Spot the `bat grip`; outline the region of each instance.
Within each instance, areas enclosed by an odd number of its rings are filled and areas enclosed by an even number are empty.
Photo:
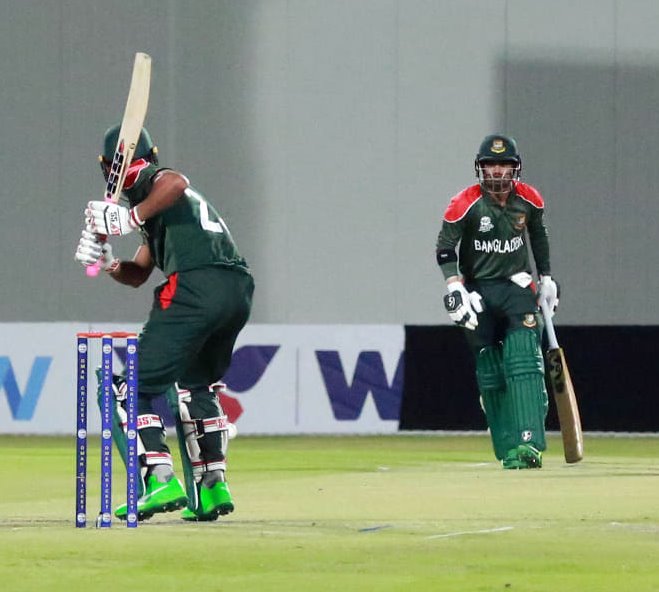
[[[540,304],[545,323],[545,326],[547,333],[549,345],[549,349],[558,349],[559,347],[556,334],[551,316],[551,312],[548,307],[547,303],[543,300]]]

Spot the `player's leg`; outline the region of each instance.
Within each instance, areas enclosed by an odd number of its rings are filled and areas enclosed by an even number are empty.
[[[544,377],[544,364],[541,352],[536,315],[531,313],[511,318],[511,326],[504,341],[503,360],[507,390],[512,402],[512,419],[515,430],[516,446],[510,448],[503,462],[505,468],[538,468],[542,466],[542,451],[546,449],[545,430],[545,421],[548,405],[548,401]]]
[[[151,401],[152,397],[143,396],[138,399],[138,435],[144,449],[144,453],[140,460],[146,471],[144,493],[138,500],[138,519],[147,518],[156,513],[173,511],[184,507],[187,502],[187,497],[184,487],[174,473],[172,458],[165,436],[165,430],[162,418],[153,412]],[[118,507],[115,511],[115,515],[121,519],[125,519],[127,508],[125,504]]]
[[[138,519],[143,520],[156,513],[175,510],[185,506],[187,499],[183,486],[173,474],[171,454],[166,444],[162,419],[152,411],[152,396],[143,394],[138,399],[138,460],[140,467],[140,478],[138,482],[139,497],[138,502]],[[116,375],[113,379],[113,391],[115,402],[113,413],[112,436],[123,461],[126,462],[126,413],[125,409],[126,397],[126,383],[123,377]],[[115,509],[115,516],[121,519],[127,519],[127,504],[122,504]],[[99,378],[98,401],[100,406],[102,395]]]
[[[220,292],[223,296],[222,316],[217,328],[208,339],[180,381],[180,388],[189,393],[181,397],[181,418],[195,484],[195,497],[189,495],[189,504],[181,517],[187,520],[211,520],[234,510],[234,503],[227,483],[226,466],[230,424],[220,404],[220,395],[224,386],[220,381],[229,366],[236,338],[246,323],[250,313],[253,284],[251,278],[242,274],[225,274],[225,278],[220,278]]]
[[[476,376],[481,398],[481,403],[486,416],[496,458],[500,461],[504,459],[508,450],[516,445],[514,430],[511,421],[511,398],[508,396],[503,368],[502,346],[500,345],[484,347],[478,354],[476,360]]]
[[[224,386],[219,383],[205,388],[179,391],[180,401],[180,417],[185,436],[187,457],[191,466],[194,485],[191,494],[189,489],[189,504],[182,517],[189,520],[214,520],[220,515],[224,515],[233,511],[234,505],[226,478],[226,462],[228,450],[229,432],[228,420],[219,403],[219,390]]]
[[[476,363],[476,377],[480,395],[481,406],[485,414],[495,455],[498,460],[502,460],[509,449],[514,443],[514,434],[511,423],[510,398],[507,393],[502,358],[502,345],[500,341],[502,319],[497,316],[496,299],[491,299],[488,290],[482,290],[487,300],[483,313],[479,314],[479,323],[475,331],[465,330],[468,344],[474,355]]]

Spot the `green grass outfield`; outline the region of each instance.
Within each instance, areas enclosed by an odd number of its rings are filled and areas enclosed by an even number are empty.
[[[586,438],[586,460],[570,467],[563,462],[559,439],[551,437],[543,469],[535,471],[504,471],[494,461],[486,436],[402,436],[378,437],[239,437],[230,444],[230,481],[237,507],[236,512],[215,523],[192,524],[181,521],[176,513],[158,516],[130,531],[118,522],[110,530],[74,529],[74,437],[0,437],[0,583],[7,591],[125,591],[129,590],[214,592],[285,591],[561,591],[659,591],[659,438]],[[90,456],[89,513],[98,511],[98,437]],[[115,467],[115,502],[124,501],[120,483],[125,474]]]

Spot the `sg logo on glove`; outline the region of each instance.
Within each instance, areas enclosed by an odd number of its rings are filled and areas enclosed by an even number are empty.
[[[462,305],[462,297],[458,292],[454,293],[448,294],[444,297],[445,307],[449,313],[454,312]]]
[[[444,296],[444,304],[451,320],[459,326],[462,326],[470,330],[475,330],[478,325],[477,313],[483,312],[482,300],[481,296],[476,291],[468,292],[461,282],[452,282],[448,285],[449,293]]]

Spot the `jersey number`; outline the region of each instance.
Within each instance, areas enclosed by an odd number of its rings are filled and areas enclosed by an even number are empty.
[[[201,226],[204,230],[215,233],[224,233],[226,229],[226,225],[220,216],[216,215],[218,221],[212,221],[210,218],[208,204],[201,195],[189,187],[185,191],[185,195],[197,201],[199,205],[200,221]]]

